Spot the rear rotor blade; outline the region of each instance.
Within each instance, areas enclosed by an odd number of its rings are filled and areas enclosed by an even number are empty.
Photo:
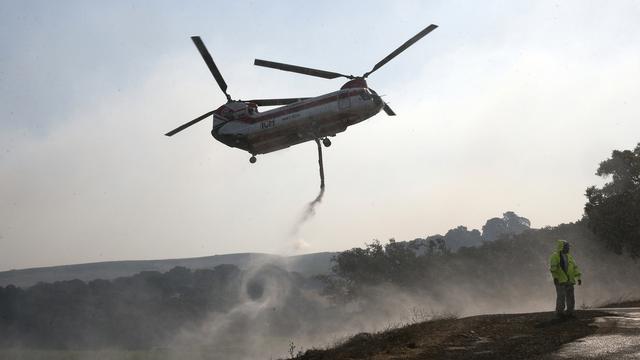
[[[287,105],[308,99],[310,98],[284,98],[282,99],[258,99],[250,100],[246,101],[249,102],[254,103],[259,106],[268,106]]]
[[[399,54],[415,43],[423,37],[438,27],[437,25],[431,24],[406,42],[386,57],[375,65],[372,70],[364,74],[363,77],[365,78],[391,60]]]
[[[171,136],[191,126],[213,114],[215,110],[214,110],[200,116],[195,119],[180,126],[173,130],[172,130],[165,134],[167,136]]]
[[[219,86],[229,101],[231,101],[230,95],[226,92],[227,88],[227,85],[222,76],[206,47],[199,36],[192,36],[191,38],[211,72]]]
[[[387,115],[392,116],[396,116],[395,112],[390,108],[388,104],[385,103],[383,109]]]
[[[351,79],[355,78],[353,76],[332,72],[310,68],[292,65],[257,59],[256,58],[253,65],[272,68],[281,70],[286,71],[294,72],[306,75],[314,76],[323,78],[328,79],[333,79],[339,77],[345,77]]]

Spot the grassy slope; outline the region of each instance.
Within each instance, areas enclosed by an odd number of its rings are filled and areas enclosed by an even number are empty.
[[[576,319],[564,321],[555,321],[553,313],[508,314],[476,316],[458,319],[447,319],[424,322],[375,334],[359,334],[333,348],[322,350],[309,350],[296,358],[306,360],[335,359],[459,359],[531,359],[542,358],[556,350],[565,344],[595,332],[596,328],[590,325],[595,317],[605,313],[594,311],[579,311]]]
[[[640,307],[640,300],[625,300],[614,303],[608,304],[602,307],[609,308],[623,308],[636,307]]]

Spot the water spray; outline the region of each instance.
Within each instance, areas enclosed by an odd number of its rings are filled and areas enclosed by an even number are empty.
[[[315,215],[315,208],[322,200],[324,194],[325,186],[323,165],[322,150],[322,146],[320,140],[316,138],[315,141],[317,145],[318,153],[318,158],[320,181],[320,191],[316,198],[308,204],[302,213],[298,221],[294,225],[290,234],[290,235],[294,236],[298,233],[301,226],[312,217]]]

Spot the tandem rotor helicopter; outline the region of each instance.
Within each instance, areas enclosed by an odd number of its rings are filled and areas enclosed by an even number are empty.
[[[347,75],[339,73],[257,59],[254,65],[329,79],[341,77],[349,79],[339,90],[316,97],[242,100],[233,100],[227,91],[227,85],[202,40],[197,35],[191,38],[228,101],[225,104],[190,121],[165,134],[171,136],[213,115],[213,126],[211,133],[214,138],[228,146],[245,150],[251,154],[250,162],[255,163],[257,154],[265,154],[315,139],[318,147],[321,176],[323,178],[320,139],[326,148],[332,144],[329,138],[345,130],[350,126],[366,120],[383,110],[388,116],[396,116],[394,112],[366,82],[367,77],[436,28],[432,23],[403,44],[379,62],[369,71],[359,76]],[[278,106],[284,105],[264,112],[258,112],[258,106]]]

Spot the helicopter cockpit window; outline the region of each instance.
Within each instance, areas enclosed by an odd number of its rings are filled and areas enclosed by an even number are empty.
[[[233,116],[233,112],[229,109],[225,107],[222,112],[222,116],[226,118],[232,118]]]

